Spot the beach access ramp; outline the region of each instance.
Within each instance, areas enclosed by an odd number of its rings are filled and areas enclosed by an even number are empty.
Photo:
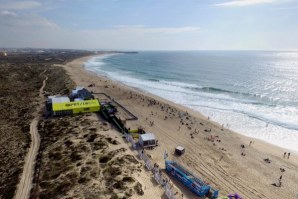
[[[134,120],[138,120],[138,117],[136,116],[128,110],[122,105],[114,99],[105,93],[100,93],[94,92],[91,94],[97,95],[101,102],[102,100],[104,104],[105,102],[103,101],[109,100],[109,104],[118,110],[118,112],[122,112],[121,113],[125,118],[126,121]],[[105,98],[102,98],[103,97]]]
[[[120,119],[115,116],[117,115],[115,115],[117,111],[116,107],[111,104],[112,103],[108,103],[104,102],[106,103],[101,103],[101,110],[100,112],[106,120],[113,123],[119,130],[122,134],[127,133],[129,133],[128,130]]]

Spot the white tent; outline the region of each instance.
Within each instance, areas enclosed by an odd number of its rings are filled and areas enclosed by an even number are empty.
[[[70,99],[66,96],[49,96],[48,99],[50,99],[53,104],[58,103],[70,102]]]
[[[139,138],[139,142],[140,146],[144,148],[148,147],[152,147],[156,146],[157,142],[156,144],[156,139],[154,135],[155,134],[149,133],[145,133],[147,134],[141,134]]]

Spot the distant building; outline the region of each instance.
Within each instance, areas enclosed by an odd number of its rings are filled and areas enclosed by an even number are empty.
[[[98,112],[100,109],[100,104],[98,100],[96,99],[94,100],[75,101],[70,102],[54,103],[52,105],[53,110],[53,114],[54,116],[65,115],[69,115],[83,113],[94,112]]]
[[[70,100],[68,96],[49,96],[48,99],[53,103],[57,103],[70,102]]]
[[[70,99],[66,96],[49,96],[46,102],[46,115],[52,115],[53,113],[53,104],[60,103],[65,103],[70,102]]]
[[[96,112],[100,111],[100,103],[98,99],[94,99],[94,96],[88,90],[83,87],[78,87],[75,89],[71,91],[70,97],[66,96],[49,96],[46,102],[46,116],[50,116],[69,115],[91,112]]]
[[[154,135],[155,134],[149,133],[145,133],[147,134],[143,134],[139,136],[139,143],[142,148],[155,147],[157,145],[157,141]]]
[[[86,89],[83,87],[77,87],[76,89],[72,90],[71,95],[70,97],[74,100],[78,98],[84,100],[89,100],[94,99],[94,97],[91,92]]]
[[[2,56],[6,57],[7,55],[7,53],[5,52],[0,52],[0,56]]]
[[[97,99],[89,100],[85,100],[78,98],[77,97],[75,101],[70,101],[70,99],[66,96],[49,96],[47,101],[46,102],[46,115],[49,116],[71,115],[75,114],[91,112],[98,112],[100,109],[100,104],[98,100]]]

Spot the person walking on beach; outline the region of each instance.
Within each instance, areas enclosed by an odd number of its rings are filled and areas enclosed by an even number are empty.
[[[141,157],[139,158],[143,159],[144,153],[144,149],[142,149],[141,153]]]
[[[284,152],[284,157],[283,155],[284,159],[286,156],[286,152]]]
[[[288,152],[288,160],[290,156],[290,152]]]
[[[278,187],[281,187],[282,183],[282,174],[279,179],[279,182]]]

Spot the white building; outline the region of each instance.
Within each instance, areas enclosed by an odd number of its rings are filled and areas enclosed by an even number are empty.
[[[157,141],[154,135],[155,134],[149,133],[145,133],[147,134],[141,134],[139,138],[139,145],[144,148],[151,147],[155,147],[157,145]]]

